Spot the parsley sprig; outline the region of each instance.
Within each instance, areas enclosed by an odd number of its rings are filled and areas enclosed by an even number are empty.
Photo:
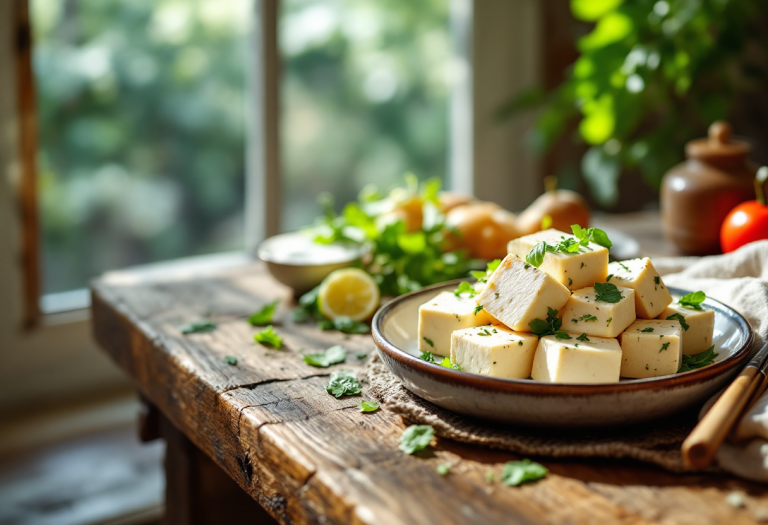
[[[268,325],[266,328],[260,331],[254,335],[254,340],[259,343],[266,346],[270,346],[276,349],[281,349],[283,345],[283,341],[281,337],[275,332],[272,325]]]
[[[249,323],[254,326],[265,326],[270,324],[276,309],[280,301],[278,300],[266,305],[247,319]]]
[[[691,356],[683,354],[682,364],[678,372],[679,373],[686,372],[708,366],[713,364],[715,359],[719,354],[714,352],[714,345],[702,352]]]
[[[554,335],[559,339],[570,339],[571,337],[565,332],[560,329],[562,323],[562,319],[557,317],[558,310],[555,310],[548,306],[548,311],[547,320],[535,319],[529,323],[532,333],[540,337],[543,337],[549,335]]]
[[[346,370],[339,370],[341,371],[336,371],[331,374],[329,383],[326,387],[326,391],[337,398],[344,396],[359,395],[362,391],[362,386],[358,380],[354,371]]]
[[[536,244],[529,252],[526,257],[526,262],[538,268],[542,263],[547,252],[552,253],[576,254],[584,250],[591,250],[588,243],[592,242],[609,249],[612,247],[612,243],[604,231],[596,228],[583,228],[578,225],[572,225],[572,230],[575,238],[563,236],[560,242],[553,244],[542,241]]]
[[[589,242],[592,242],[609,249],[612,249],[612,243],[605,232],[603,230],[596,228],[583,228],[576,224],[571,226],[573,233],[579,240],[581,245],[587,247]]]
[[[696,291],[683,296],[678,300],[678,304],[690,309],[701,310],[703,309],[701,305],[706,299],[706,294],[702,291]]]
[[[595,282],[594,286],[596,293],[595,300],[610,303],[619,303],[624,297],[619,289],[614,284],[608,283],[601,283]]]

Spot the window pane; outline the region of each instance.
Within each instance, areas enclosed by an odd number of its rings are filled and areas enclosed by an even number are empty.
[[[282,229],[291,231],[311,222],[319,212],[315,202],[318,192],[329,191],[335,196],[337,207],[354,198],[365,185],[373,183],[385,190],[403,183],[403,172],[411,171],[420,178],[439,177],[445,180],[448,151],[448,72],[450,56],[448,0],[390,0],[383,2],[352,0],[284,0],[279,28],[283,61],[281,134],[283,182]]]
[[[249,0],[66,0],[32,0],[40,145],[39,170],[44,292],[49,293],[86,286],[88,279],[105,270],[128,265],[241,248],[243,239],[244,136],[246,61],[249,14]]]

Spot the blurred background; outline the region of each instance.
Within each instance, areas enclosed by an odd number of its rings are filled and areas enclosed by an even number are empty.
[[[0,523],[138,523],[155,521],[162,511],[162,444],[141,447],[130,438],[138,405],[129,384],[89,338],[87,282],[105,271],[136,265],[251,249],[258,239],[248,237],[249,152],[253,146],[254,89],[264,81],[257,54],[260,33],[255,0],[13,0],[0,8],[3,78],[23,79],[21,38],[28,20],[31,40],[31,82],[0,87],[0,122],[5,130],[16,129],[26,99],[33,109],[34,198],[37,223],[23,213],[24,180],[18,133],[5,131],[0,153],[3,182],[0,186],[0,297],[3,313],[0,329],[0,415],[9,425],[0,442]],[[336,211],[373,183],[385,193],[404,184],[406,172],[421,180],[438,179],[446,189],[473,194],[519,213],[544,191],[544,176],[556,175],[559,186],[580,193],[593,210],[616,213],[658,209],[663,174],[685,159],[686,142],[705,136],[712,121],[729,120],[736,136],[751,146],[751,160],[768,164],[768,7],[749,0],[420,0],[281,0],[276,22],[279,55],[277,116],[279,180],[278,231],[292,231],[312,223],[322,212],[317,195],[332,193]],[[64,464],[106,465],[113,476],[85,488],[62,474]],[[37,265],[29,265],[25,253],[36,252]]]

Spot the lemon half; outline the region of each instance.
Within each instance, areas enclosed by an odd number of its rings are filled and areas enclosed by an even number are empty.
[[[379,304],[380,298],[379,288],[371,276],[362,270],[354,268],[337,269],[327,276],[321,284],[318,296],[318,305],[321,313],[332,320],[341,317],[348,317],[356,321],[366,320],[372,316]]]

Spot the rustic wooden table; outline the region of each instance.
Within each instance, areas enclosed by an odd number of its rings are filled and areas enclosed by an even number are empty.
[[[297,325],[290,321],[291,292],[271,279],[261,264],[221,258],[210,264],[129,270],[107,274],[93,283],[93,323],[98,342],[132,378],[149,405],[142,424],[142,438],[162,437],[167,441],[167,523],[281,522],[292,523],[643,523],[737,524],[768,520],[768,501],[764,487],[721,475],[676,475],[637,462],[609,460],[556,460],[535,457],[552,472],[544,480],[515,488],[485,481],[491,471],[497,481],[504,462],[517,459],[514,455],[438,439],[433,451],[423,457],[408,456],[397,449],[404,422],[386,409],[365,415],[357,410],[361,397],[333,398],[324,389],[331,369],[312,368],[301,360],[300,350],[320,350],[339,343],[349,349],[347,364],[334,367],[363,370],[365,360],[355,355],[375,351],[370,337],[318,331],[313,325]],[[248,315],[273,299],[283,300],[276,315],[276,328],[286,341],[284,350],[271,350],[253,343],[254,329],[245,320]],[[658,216],[647,213],[611,221],[611,225],[631,232],[656,255],[666,254],[658,230]],[[177,326],[209,315],[219,324],[215,332],[183,336]],[[445,478],[435,472],[437,464],[456,463]],[[238,357],[237,367],[224,363],[225,354]],[[643,241],[646,234],[658,244],[655,248]],[[734,491],[741,493],[743,505],[738,504]]]

